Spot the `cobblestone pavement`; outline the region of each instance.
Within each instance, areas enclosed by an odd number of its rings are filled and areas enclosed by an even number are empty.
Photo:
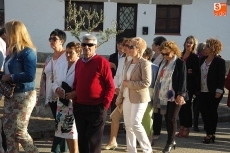
[[[176,140],[177,144],[176,149],[171,151],[173,153],[226,153],[230,152],[230,123],[228,122],[224,122],[222,123],[218,123],[217,131],[216,136],[216,140],[214,144],[204,144],[201,142],[204,136],[205,136],[204,131],[199,132],[195,132],[191,131],[188,138],[176,138]],[[126,134],[122,133],[118,135],[118,140],[117,140],[119,144],[117,148],[114,150],[102,150],[102,153],[120,153],[125,152],[126,145],[125,144],[125,135]],[[38,148],[40,153],[46,153],[50,152],[51,144],[52,142],[48,140],[50,138],[48,138],[44,139],[36,140],[35,142]],[[153,148],[153,149],[156,153],[161,152],[165,144],[166,136],[167,138],[166,132],[164,127],[162,133],[162,134],[159,139],[155,141]],[[109,139],[109,135],[104,135],[103,140],[103,146],[107,143]],[[139,146],[138,149],[138,153],[141,153],[141,150]],[[20,153],[23,153],[22,149]],[[202,128],[202,125],[199,127]]]

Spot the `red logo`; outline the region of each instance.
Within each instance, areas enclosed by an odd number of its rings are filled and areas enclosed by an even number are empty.
[[[223,2],[224,3],[214,3],[214,16],[227,16],[227,4]]]

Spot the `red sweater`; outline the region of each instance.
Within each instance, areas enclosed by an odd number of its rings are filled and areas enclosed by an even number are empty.
[[[112,100],[114,93],[114,84],[111,71],[109,62],[104,58],[100,56],[96,55],[94,57],[87,62],[86,63],[81,60],[83,59],[79,59],[76,64],[75,71],[75,75],[73,87],[74,88],[76,92],[77,98],[75,102],[80,104],[87,105],[97,105],[103,103],[107,110],[108,109]]]

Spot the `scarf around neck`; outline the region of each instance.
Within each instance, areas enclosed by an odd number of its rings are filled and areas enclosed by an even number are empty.
[[[172,76],[175,68],[177,56],[175,55],[170,61],[166,67],[165,66],[165,65],[167,61],[166,59],[163,60],[159,69],[156,82],[154,87],[153,96],[153,102],[154,112],[157,113],[158,109],[155,108],[161,108],[161,113],[164,114],[166,113],[166,106],[168,101],[170,101],[170,99],[174,99],[175,95],[175,93],[173,89],[172,88]],[[164,73],[162,77],[161,75],[161,72],[163,68],[164,69]]]

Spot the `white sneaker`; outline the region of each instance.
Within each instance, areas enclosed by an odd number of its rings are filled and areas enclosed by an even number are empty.
[[[153,135],[153,140],[158,140],[160,136],[161,135]]]

